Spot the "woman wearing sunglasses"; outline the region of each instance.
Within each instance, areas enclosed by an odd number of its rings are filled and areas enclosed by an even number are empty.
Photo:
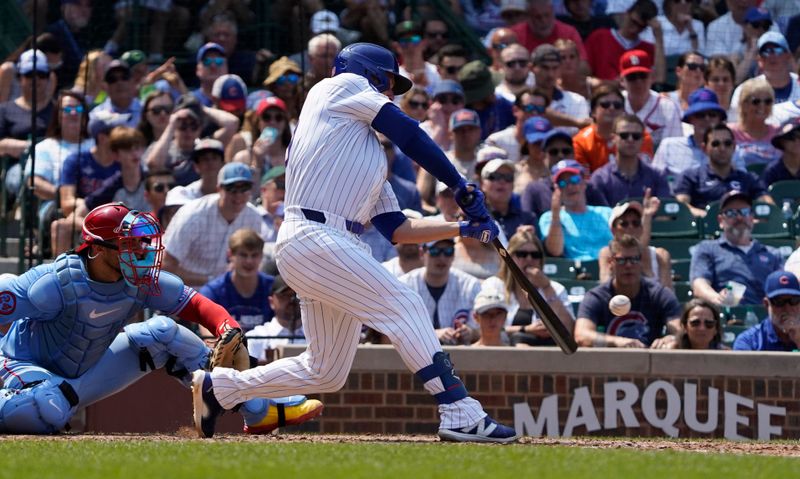
[[[772,145],[771,141],[778,131],[778,127],[766,122],[772,112],[772,108],[775,101],[775,94],[772,87],[764,78],[757,78],[746,81],[736,89],[740,92],[738,100],[738,122],[729,124],[736,143],[735,160],[741,160],[746,167],[765,165],[781,157],[781,152]]]
[[[153,91],[147,95],[144,101],[143,109],[143,113],[137,128],[144,136],[148,145],[160,138],[167,126],[174,108],[174,103],[171,94],[165,91]]]
[[[719,309],[712,303],[703,299],[695,298],[686,303],[680,322],[682,330],[678,338],[677,349],[693,349],[697,350],[710,349],[730,349],[722,343],[721,335],[722,331]]]
[[[412,87],[412,89],[402,96],[400,100],[400,108],[406,114],[419,122],[424,122],[428,116],[428,109],[431,103],[430,96],[424,88],[416,87]]]
[[[496,276],[484,280],[481,291],[503,291],[508,305],[508,311],[505,330],[510,337],[511,344],[538,346],[555,344],[527,298],[527,294],[514,278],[506,264],[502,263]],[[573,330],[574,318],[566,290],[563,285],[548,278],[543,272],[544,264],[544,247],[533,231],[524,230],[516,233],[510,238],[507,249],[514,261],[526,275],[563,323],[569,330]]]
[[[301,94],[300,85],[302,77],[302,71],[299,65],[287,57],[282,57],[269,66],[269,73],[267,77],[263,82],[263,86],[273,93],[285,103],[290,122],[294,125],[298,119],[302,101]]]
[[[278,97],[269,97],[260,101],[255,110],[246,117],[245,125],[240,132],[235,135],[233,140],[226,151],[226,162],[229,157],[233,160],[250,165],[254,170],[255,177],[260,178],[262,174],[273,167],[283,165],[285,159],[286,151],[292,136],[287,115],[288,115],[285,103]],[[237,142],[243,147],[231,157],[231,151],[235,151]]]

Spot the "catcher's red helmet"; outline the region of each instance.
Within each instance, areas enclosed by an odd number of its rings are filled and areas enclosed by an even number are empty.
[[[98,206],[89,213],[84,220],[82,228],[82,235],[83,243],[77,247],[75,251],[79,252],[87,248],[92,244],[98,244],[115,248],[117,247],[109,242],[120,237],[120,226],[123,220],[130,210],[123,203],[110,203],[104,205]]]

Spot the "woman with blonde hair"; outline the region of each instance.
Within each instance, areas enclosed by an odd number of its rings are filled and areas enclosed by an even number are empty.
[[[728,124],[733,133],[736,145],[736,150],[734,154],[734,164],[743,164],[747,167],[754,165],[765,165],[781,157],[781,152],[772,145],[771,141],[778,131],[778,127],[767,124],[766,120],[770,117],[775,99],[774,91],[770,84],[763,78],[757,78],[746,81],[739,87],[738,110],[738,122]]]
[[[73,86],[71,90],[81,93],[90,107],[98,105],[106,99],[107,95],[103,88],[104,76],[105,70],[112,59],[109,55],[102,50],[92,50],[85,55],[80,64]]]
[[[544,345],[555,345],[546,328],[528,300],[526,292],[514,278],[508,266],[502,261],[497,275],[486,279],[482,285],[481,292],[490,291],[501,291],[509,305],[505,331],[510,337],[511,344]],[[574,317],[565,286],[548,278],[544,273],[544,247],[533,231],[521,230],[514,234],[509,240],[507,249],[515,263],[524,273],[567,328],[572,331],[574,324]]]

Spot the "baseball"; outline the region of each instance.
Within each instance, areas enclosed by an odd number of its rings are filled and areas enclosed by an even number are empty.
[[[615,295],[609,302],[609,310],[616,316],[622,316],[628,313],[631,308],[631,304],[630,300],[627,296],[621,295]]]

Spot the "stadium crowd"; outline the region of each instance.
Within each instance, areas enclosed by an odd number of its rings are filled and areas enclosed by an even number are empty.
[[[126,50],[131,2],[101,3],[115,12],[116,30],[97,46],[87,41],[100,1],[60,0],[57,8],[44,9],[35,52],[29,39],[0,66],[0,155],[9,159],[4,175],[5,194],[12,205],[30,190],[34,198],[41,240],[28,253],[52,257],[76,245],[82,220],[93,207],[113,201],[156,215],[164,228],[164,267],[227,309],[254,339],[251,351],[265,360],[264,351],[290,341],[303,342],[297,297],[279,276],[271,254],[284,211],[285,159],[308,90],[329,75],[340,48],[357,40],[381,44],[396,53],[400,70],[415,86],[395,102],[444,150],[460,174],[479,185],[513,258],[583,347],[629,347],[795,351],[800,345],[800,250],[793,253],[800,180],[800,87],[796,58],[800,53],[800,2],[777,0],[368,0],[271,2],[273,22],[300,26],[290,34],[295,51],[279,57],[268,46],[238,43],[239,26],[254,23],[253,7],[245,0],[138,2],[149,23],[148,51]],[[441,343],[481,346],[554,345],[524,292],[490,246],[468,238],[416,245],[390,243],[369,225],[361,236],[377,260],[423,298]],[[388,164],[388,180],[406,216],[457,219],[460,212],[451,190],[420,168],[385,137],[380,137]],[[628,314],[612,315],[608,301],[618,294],[631,299]],[[373,331],[364,330],[364,342],[386,341]],[[165,57],[178,44],[184,57]]]

